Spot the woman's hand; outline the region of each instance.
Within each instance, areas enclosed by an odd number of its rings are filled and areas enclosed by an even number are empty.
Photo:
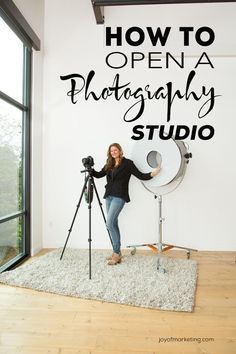
[[[154,169],[151,173],[151,177],[155,177],[160,171],[161,169],[160,164],[158,167]]]

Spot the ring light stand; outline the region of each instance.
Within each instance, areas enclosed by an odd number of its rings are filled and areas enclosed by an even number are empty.
[[[174,139],[164,140],[165,141],[160,140],[156,142],[146,140],[136,146],[133,151],[133,159],[135,163],[140,170],[146,170],[151,167],[154,168],[161,166],[161,171],[157,176],[148,181],[142,181],[143,186],[150,192],[154,194],[154,198],[158,200],[158,236],[157,243],[136,245],[127,246],[127,248],[133,248],[130,254],[135,255],[137,247],[149,247],[153,252],[157,253],[157,270],[164,273],[167,271],[161,266],[161,253],[174,248],[182,249],[187,251],[187,258],[190,259],[190,251],[198,251],[195,249],[169,244],[163,243],[163,233],[162,226],[164,219],[162,216],[162,195],[169,193],[175,189],[176,189],[183,179],[190,158],[192,158],[192,154],[188,152],[188,147],[181,141],[175,141]]]

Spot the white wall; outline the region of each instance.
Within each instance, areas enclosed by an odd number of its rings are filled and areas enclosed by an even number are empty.
[[[42,138],[43,90],[43,46],[44,24],[44,0],[14,0],[15,4],[28,22],[41,41],[41,50],[37,51],[33,50],[32,87],[32,92],[31,137],[31,254],[33,255],[42,248]]]
[[[183,88],[189,71],[193,68],[202,52],[206,50],[214,65],[214,70],[207,65],[200,65],[196,70],[196,80],[193,85],[196,91],[204,85],[209,88],[213,86],[221,97],[217,98],[214,110],[200,121],[197,117],[199,102],[174,102],[171,124],[201,125],[210,124],[214,126],[216,132],[214,138],[208,141],[197,140],[188,142],[193,156],[182,184],[172,193],[164,196],[164,241],[201,250],[235,250],[235,187],[236,171],[234,160],[236,123],[234,118],[235,104],[234,80],[236,75],[235,19],[236,3],[220,4],[174,5],[118,7],[105,8],[105,25],[96,25],[91,2],[86,0],[56,0],[45,0],[45,26],[43,99],[44,103],[43,126],[43,247],[59,247],[63,245],[76,208],[82,188],[84,175],[79,172],[83,167],[80,159],[91,154],[95,160],[95,168],[100,169],[105,161],[107,148],[110,143],[116,141],[122,144],[126,157],[130,158],[136,143],[131,138],[133,124],[166,124],[166,102],[147,102],[144,114],[137,122],[127,123],[121,118],[131,103],[112,99],[96,102],[91,100],[85,101],[82,95],[78,96],[78,103],[73,106],[66,94],[70,87],[69,82],[60,81],[60,75],[76,73],[86,76],[91,69],[97,73],[91,87],[97,90],[112,84],[115,73],[119,72],[123,83],[132,81],[132,87],[145,86],[158,87],[172,80],[176,88]],[[120,217],[123,246],[156,241],[157,229],[157,204],[152,195],[145,190],[139,181],[132,177],[130,185],[131,202],[126,205]],[[124,44],[121,48],[107,48],[104,43],[104,32],[105,26],[128,28],[132,26],[172,27],[173,33],[166,47],[153,48],[146,42],[142,47],[132,48]],[[185,69],[180,69],[174,65],[169,69],[148,69],[145,62],[140,63],[134,70],[128,66],[119,70],[109,69],[105,63],[105,56],[112,51],[124,51],[128,56],[131,51],[168,51],[175,55],[184,50],[187,56]],[[179,26],[210,27],[215,31],[216,39],[212,46],[204,48],[194,44],[184,49],[178,33]],[[88,232],[88,209],[83,199],[69,242],[68,247],[87,248]],[[110,247],[106,230],[96,199],[92,207],[93,248],[105,248]],[[105,180],[96,180],[101,199],[104,191]]]

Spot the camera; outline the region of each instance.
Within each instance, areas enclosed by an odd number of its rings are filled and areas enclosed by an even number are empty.
[[[84,166],[86,169],[90,169],[94,166],[94,162],[93,157],[89,156],[87,157],[82,159],[82,162]]]

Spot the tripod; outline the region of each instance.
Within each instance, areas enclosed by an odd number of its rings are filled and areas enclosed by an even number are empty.
[[[102,214],[105,223],[106,225],[106,219],[102,208],[102,204],[99,197],[92,173],[92,169],[90,168],[85,168],[87,169],[80,172],[84,173],[88,173],[87,177],[85,174],[85,179],[81,194],[76,209],[70,228],[69,228],[67,237],[60,257],[60,260],[62,260],[64,252],[66,248],[76,217],[85,191],[87,191],[87,193],[86,200],[88,204],[89,214],[89,236],[88,240],[89,244],[89,279],[91,279],[91,244],[92,240],[91,235],[91,228],[92,214],[91,212],[93,196],[93,189],[94,189]],[[111,243],[113,245],[109,230],[107,230],[108,232]]]

